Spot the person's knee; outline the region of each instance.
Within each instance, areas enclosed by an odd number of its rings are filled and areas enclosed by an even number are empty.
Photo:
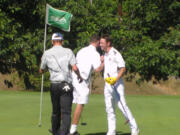
[[[72,109],[70,105],[69,107],[65,107],[61,109],[61,112],[62,114],[71,115],[71,114]]]
[[[79,108],[83,108],[84,106],[84,104],[77,104],[76,107]]]

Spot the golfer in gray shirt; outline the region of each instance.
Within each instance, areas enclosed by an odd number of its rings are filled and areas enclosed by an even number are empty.
[[[45,51],[42,57],[42,59],[40,69],[40,73],[44,72],[46,68],[49,70],[50,74],[50,79],[51,83],[50,90],[52,105],[52,115],[51,119],[52,125],[52,131],[53,135],[67,135],[69,132],[69,130],[71,122],[71,118],[72,98],[73,100],[72,91],[73,91],[72,80],[71,74],[72,70],[76,73],[80,82],[82,81],[82,79],[79,73],[79,71],[76,65],[76,62],[75,57],[73,53],[70,49],[62,47],[63,40],[63,35],[59,33],[54,33],[52,36],[52,41],[53,47]]]

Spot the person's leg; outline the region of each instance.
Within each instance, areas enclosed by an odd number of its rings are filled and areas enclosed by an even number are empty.
[[[77,104],[75,109],[74,112],[73,116],[72,123],[70,131],[70,134],[72,134],[76,132],[77,130],[77,126],[81,117],[82,112],[84,107],[84,104]]]
[[[77,127],[81,117],[82,111],[83,113],[84,105],[88,103],[89,90],[88,85],[84,80],[82,83],[77,82],[75,83],[74,84],[75,88],[73,94],[73,103],[77,104],[76,105],[76,107],[74,111],[72,123],[70,130],[70,134],[73,134],[77,132]]]
[[[51,119],[52,127],[52,131],[53,135],[56,135],[57,131],[58,132],[60,125],[60,106],[59,102],[60,98],[59,99],[60,95],[60,94],[58,90],[58,84],[51,84],[50,91],[52,106],[52,114]]]
[[[74,124],[78,125],[81,115],[82,112],[84,107],[84,104],[77,104],[75,109],[74,112],[73,121],[72,119],[72,124]]]
[[[108,130],[107,135],[115,135],[116,133],[116,123],[115,108],[115,101],[113,97],[113,90],[109,85],[105,84],[104,94],[105,102],[107,116],[108,126]]]
[[[134,118],[129,108],[126,103],[124,92],[124,85],[121,83],[120,83],[115,86],[115,87],[117,91],[117,95],[119,96],[117,102],[119,108],[123,114],[127,121],[130,127],[131,131],[131,133],[133,133],[137,131],[138,129],[138,127]]]
[[[72,100],[73,98],[72,93],[64,93],[66,94],[62,94],[60,100],[61,107],[62,119],[61,127],[60,131],[60,135],[67,135],[69,132],[70,127],[71,123],[71,116],[72,104]]]

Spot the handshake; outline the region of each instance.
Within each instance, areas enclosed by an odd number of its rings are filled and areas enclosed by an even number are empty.
[[[116,77],[109,77],[105,78],[105,80],[108,84],[113,85],[116,83],[117,79]]]

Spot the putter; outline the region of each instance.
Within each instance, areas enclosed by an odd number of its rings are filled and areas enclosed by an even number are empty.
[[[42,74],[42,77],[41,88],[40,101],[40,109],[39,122],[38,127],[41,127],[42,125],[42,107],[43,93],[43,84],[44,78],[44,74]]]

